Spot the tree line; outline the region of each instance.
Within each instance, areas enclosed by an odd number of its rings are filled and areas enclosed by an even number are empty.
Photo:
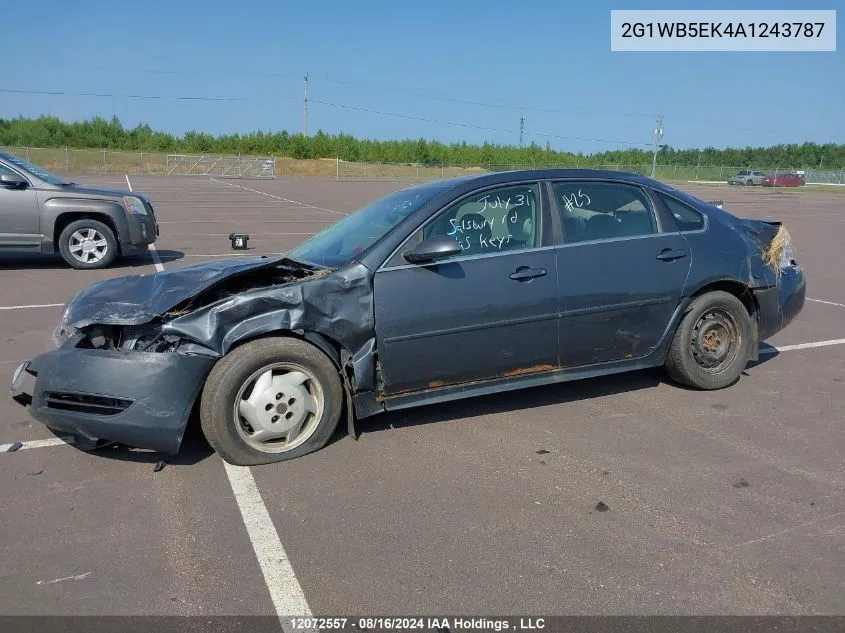
[[[586,154],[561,151],[532,143],[523,147],[486,143],[479,145],[465,142],[447,144],[428,139],[380,140],[363,139],[342,133],[333,135],[322,132],[307,136],[298,133],[257,131],[248,134],[212,135],[192,130],[180,136],[153,130],[147,123],[126,129],[115,116],[110,120],[98,117],[83,121],[67,122],[55,117],[44,116],[35,118],[0,119],[0,146],[116,150],[143,152],[201,153],[287,156],[300,159],[319,158],[339,158],[346,161],[460,165],[507,164],[548,166],[651,165],[653,154],[651,149],[623,149]],[[771,168],[776,167],[842,169],[845,165],[845,144],[819,144],[807,142],[802,144],[784,144],[767,147],[680,149],[662,145],[658,155],[659,164],[700,165]]]

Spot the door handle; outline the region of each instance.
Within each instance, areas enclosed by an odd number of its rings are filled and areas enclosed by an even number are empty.
[[[670,261],[682,258],[687,256],[687,253],[684,251],[668,249],[664,249],[661,253],[657,255],[657,259],[663,261]]]
[[[522,266],[510,275],[510,279],[521,281],[529,280],[534,278],[543,276],[547,274],[546,270],[541,268],[535,269],[526,266]]]

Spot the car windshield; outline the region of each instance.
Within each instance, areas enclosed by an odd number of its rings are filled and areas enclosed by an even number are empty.
[[[286,255],[294,259],[332,268],[342,267],[360,258],[381,239],[404,220],[431,200],[451,186],[443,183],[432,183],[394,192],[359,209],[311,238],[292,250]]]
[[[0,157],[13,164],[19,168],[29,173],[50,184],[59,185],[68,184],[67,181],[57,176],[38,166],[31,163],[16,155],[3,153]]]

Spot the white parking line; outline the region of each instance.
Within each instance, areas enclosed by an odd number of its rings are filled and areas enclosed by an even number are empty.
[[[348,213],[341,212],[325,208],[278,196],[236,184],[218,180],[210,176],[211,181],[242,189],[251,192],[269,197],[298,205],[302,207],[310,208],[323,211],[334,214],[346,216]]]
[[[274,525],[249,467],[234,466],[223,461],[226,472],[246,529],[261,569],[277,615],[284,631],[290,633],[294,631],[290,618],[297,616],[310,617],[312,613]],[[156,252],[152,249],[157,261],[157,268],[163,268]]]
[[[845,307],[845,304],[822,300],[816,299],[807,298],[806,300],[809,301],[824,304],[836,306],[841,307]]]
[[[208,236],[219,237],[228,237],[230,233],[168,233],[169,237],[174,237],[178,236],[183,237],[204,237]],[[265,236],[269,235],[274,236],[286,236],[290,235],[299,236],[306,236],[315,235],[315,233],[297,232],[261,232],[261,236]]]
[[[275,609],[284,630],[291,631],[289,618],[296,616],[309,617],[312,613],[293,569],[249,468],[233,465],[223,462],[239,509],[268,588]]]
[[[21,450],[49,447],[53,446],[70,444],[74,443],[74,437],[56,437],[47,439],[37,440],[22,442]],[[8,450],[13,444],[0,444],[0,452],[7,452]]]
[[[153,244],[148,244],[148,250],[150,251],[155,267],[158,272],[163,272],[164,268],[157,250]]]
[[[15,310],[26,309],[41,308],[60,307],[66,305],[61,303],[55,304],[35,304],[29,305],[7,306],[0,306],[0,310]]]
[[[236,253],[214,254],[183,254],[184,257],[200,257],[204,258],[215,257],[243,257],[247,258],[252,257],[273,257],[280,256],[280,253],[254,253],[248,252],[246,253]]]
[[[148,249],[151,255],[155,267],[157,272],[163,272],[164,268],[154,244],[149,244]],[[125,174],[126,182],[130,192],[134,191],[133,190],[128,174]]]
[[[845,339],[835,339],[823,341],[790,345],[768,348],[759,350],[761,355],[768,354],[772,354],[781,352],[830,346],[844,344],[845,344]]]

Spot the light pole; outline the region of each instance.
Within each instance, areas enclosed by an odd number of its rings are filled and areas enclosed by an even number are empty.
[[[656,165],[658,145],[662,139],[664,131],[663,128],[663,116],[661,113],[658,117],[656,126],[653,135],[653,141],[654,145],[653,154],[653,161],[651,177],[655,179],[656,171]]]

